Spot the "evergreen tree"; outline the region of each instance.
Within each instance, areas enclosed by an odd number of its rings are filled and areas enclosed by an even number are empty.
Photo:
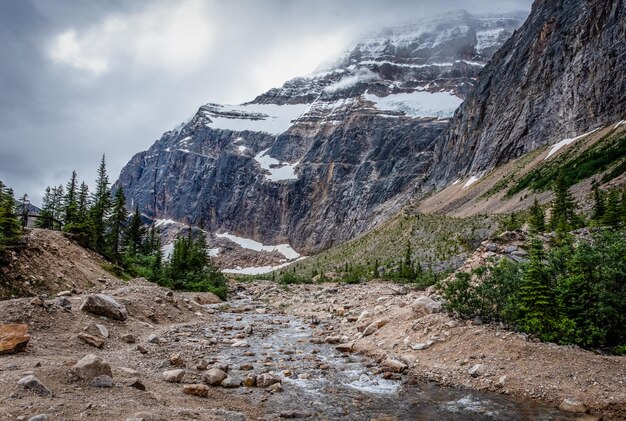
[[[133,255],[141,251],[142,244],[145,234],[145,229],[137,204],[134,211],[127,228],[126,235],[128,252]]]
[[[163,278],[163,271],[164,267],[163,262],[164,255],[163,251],[161,247],[161,242],[160,237],[155,238],[154,253],[154,259],[151,266],[151,273],[152,273],[150,281],[157,283],[161,283]]]
[[[108,176],[106,170],[106,165],[105,156],[103,155],[97,172],[96,187],[92,199],[93,204],[91,208],[90,215],[92,234],[92,243],[95,250],[101,253],[105,252],[106,244],[105,237],[106,221],[110,212],[111,205],[110,200],[110,194]]]
[[[616,188],[609,192],[607,199],[606,206],[606,210],[601,220],[603,225],[610,226],[616,228],[619,226],[622,219],[621,206],[619,194]]]
[[[51,195],[52,208],[53,222],[53,229],[59,230],[62,229],[63,217],[64,209],[63,205],[64,189],[62,185],[57,186],[59,187],[53,187]]]
[[[20,199],[20,220],[22,228],[23,230],[28,224],[29,215],[30,207],[30,201],[28,195],[25,193]]]
[[[111,214],[109,221],[110,230],[109,232],[111,256],[117,262],[119,259],[120,248],[127,218],[126,201],[123,189],[120,188],[116,191]]]
[[[543,210],[539,204],[537,199],[535,198],[533,204],[530,209],[529,222],[530,228],[530,232],[535,234],[540,233],[545,231],[545,218]]]
[[[74,221],[67,224],[64,228],[66,232],[73,234],[75,239],[81,244],[86,247],[89,246],[92,233],[89,211],[90,211],[89,204],[89,190],[86,183],[82,182],[77,192],[75,216]]]
[[[78,221],[86,221],[89,216],[89,189],[87,184],[83,181],[79,189],[77,204],[78,204],[77,209],[77,217]]]
[[[563,171],[560,171],[558,175],[553,188],[555,197],[552,208],[551,227],[553,229],[557,229],[560,233],[569,230],[576,221],[576,205],[567,185]]]
[[[547,332],[551,326],[550,311],[550,306],[554,304],[550,296],[550,291],[547,272],[544,260],[543,243],[535,237],[532,237],[530,241],[529,254],[529,261],[523,279],[523,283],[520,289],[519,298],[520,302],[519,304],[522,315],[521,328],[528,332],[536,332],[541,334]]]
[[[36,224],[37,227],[47,229],[53,229],[54,219],[54,213],[52,201],[52,197],[51,188],[48,186],[45,191],[42,202],[42,207],[37,219]]]
[[[401,268],[401,276],[406,279],[411,280],[415,278],[415,273],[412,260],[412,253],[411,246],[409,241],[407,241],[407,247],[406,245],[405,256]]]
[[[0,181],[0,251],[2,251],[8,246],[16,245],[18,242],[22,232],[20,222],[15,211],[15,203],[13,191],[12,189],[8,188]]]
[[[591,192],[594,204],[593,203],[592,220],[600,223],[604,215],[605,211],[605,196],[603,191],[599,188],[599,184],[595,179],[592,184],[592,190]]]
[[[73,171],[71,177],[71,178],[66,187],[66,191],[65,195],[63,199],[63,222],[66,227],[77,222],[78,220],[78,193],[77,176],[76,171]]]
[[[621,202],[621,221],[625,227],[626,225],[626,186],[622,189]]]

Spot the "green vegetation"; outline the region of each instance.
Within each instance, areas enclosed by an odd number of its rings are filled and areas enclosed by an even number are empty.
[[[21,224],[16,211],[16,207],[13,190],[7,187],[0,181],[0,253],[3,254],[6,249],[12,247],[17,246],[22,234],[22,224]],[[1,254],[0,256],[0,263],[3,260]]]
[[[602,139],[589,148],[581,152],[571,149],[531,171],[523,177],[506,193],[509,198],[527,188],[536,191],[548,190],[561,171],[564,175],[564,184],[568,187],[601,172],[608,171],[602,180],[603,184],[624,173],[626,169],[626,133],[611,134]]]
[[[129,279],[133,277],[144,277],[151,281],[174,289],[196,291],[210,291],[225,300],[227,290],[225,278],[212,264],[206,250],[206,239],[202,236],[193,237],[190,230],[187,236],[176,239],[172,256],[169,262],[165,261],[161,247],[158,230],[153,226],[148,229],[143,222],[140,210],[136,206],[130,218],[126,205],[126,198],[122,188],[111,191],[107,173],[104,155],[98,168],[95,193],[90,196],[88,186],[84,182],[78,187],[77,175],[74,170],[65,189],[61,186],[46,189],[43,201],[43,206],[36,224],[42,228],[62,230],[73,236],[79,243],[99,253],[109,261],[102,267],[120,279]]]

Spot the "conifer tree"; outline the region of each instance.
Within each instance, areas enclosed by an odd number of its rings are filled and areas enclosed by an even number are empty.
[[[576,205],[567,185],[563,171],[560,171],[558,175],[553,188],[555,197],[552,209],[551,228],[560,231],[566,231],[570,229],[575,222],[576,218]]]
[[[52,197],[51,188],[48,186],[45,191],[42,201],[42,207],[36,222],[36,226],[41,228],[48,229],[53,229],[53,220],[54,216],[53,211]]]
[[[77,219],[82,222],[87,220],[89,216],[89,189],[87,184],[83,181],[80,186],[78,195],[77,204]]]
[[[21,235],[22,231],[20,223],[15,211],[15,203],[13,191],[12,189],[8,188],[0,180],[0,251],[2,251],[8,246],[17,244]]]
[[[53,229],[59,230],[62,228],[64,208],[63,205],[64,189],[62,185],[57,186],[59,187],[53,187],[51,195],[52,211],[53,219]]]
[[[110,229],[109,234],[109,241],[111,252],[111,256],[115,261],[119,260],[119,256],[122,237],[124,233],[127,218],[126,201],[123,190],[121,188],[116,191],[113,204],[113,208],[109,220]]]
[[[66,187],[66,192],[63,199],[63,222],[66,227],[71,225],[77,222],[78,218],[78,193],[77,176],[76,171],[73,171],[71,177],[71,178]]]
[[[606,205],[606,209],[601,221],[603,225],[610,226],[616,228],[619,226],[622,218],[621,211],[621,206],[619,194],[616,188],[609,192],[607,199]]]
[[[28,195],[25,193],[20,199],[20,220],[22,228],[23,230],[28,224],[29,215],[30,207],[30,201]]]
[[[137,254],[141,249],[141,248],[145,233],[145,229],[137,204],[134,211],[127,228],[126,235],[128,252],[132,255]]]
[[[592,190],[591,192],[594,204],[593,203],[592,220],[600,223],[604,215],[605,211],[605,196],[603,191],[599,187],[599,183],[595,179],[592,184]]]
[[[533,236],[530,241],[529,254],[529,262],[523,278],[523,283],[520,289],[519,300],[520,298],[520,308],[522,315],[522,328],[528,332],[536,332],[541,333],[546,331],[549,325],[550,321],[548,317],[549,312],[548,308],[552,304],[545,263],[543,262],[544,256],[543,246],[542,242]]]
[[[544,212],[538,202],[536,197],[533,204],[530,209],[529,222],[530,228],[530,232],[535,234],[540,233],[545,231],[545,219]]]
[[[101,253],[105,253],[106,244],[105,237],[106,221],[110,212],[111,205],[110,200],[109,180],[106,170],[106,165],[105,156],[103,155],[98,169],[96,183],[95,191],[92,197],[92,204],[90,215],[92,234],[92,243],[95,250]]]
[[[161,247],[161,242],[160,237],[155,238],[154,251],[154,259],[151,266],[151,271],[152,275],[150,281],[157,283],[161,283],[163,278],[163,271],[164,267],[163,263],[164,255],[163,251]]]

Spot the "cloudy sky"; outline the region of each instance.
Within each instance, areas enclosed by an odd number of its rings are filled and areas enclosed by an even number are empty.
[[[191,117],[199,106],[207,102],[240,103],[295,76],[310,73],[322,62],[331,58],[349,46],[363,33],[382,26],[405,22],[432,14],[464,8],[470,12],[492,12],[530,9],[531,0],[472,0],[161,0],[144,1],[124,0],[0,0],[0,180],[13,187],[18,197],[26,191],[37,204],[46,185],[65,183],[74,168],[91,186],[100,155],[106,153],[111,181],[116,179],[122,167],[136,152],[146,149],[164,132]]]

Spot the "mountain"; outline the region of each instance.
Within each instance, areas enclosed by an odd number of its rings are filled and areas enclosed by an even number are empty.
[[[433,169],[423,187],[424,192],[443,187],[462,177],[480,177],[490,170],[539,147],[577,136],[626,117],[626,3],[622,0],[536,0],[526,22],[501,48],[483,70],[473,90],[456,113],[448,129],[436,143]]]
[[[462,11],[412,24],[378,31],[363,39],[331,65],[314,74],[288,81],[280,88],[273,89],[244,104],[232,106],[209,103],[202,106],[191,120],[166,133],[149,149],[134,156],[124,168],[114,188],[122,187],[130,198],[150,217],[165,225],[188,224],[204,227],[217,242],[216,232],[234,234],[243,240],[291,246],[303,254],[313,253],[355,236],[399,211],[416,181],[423,180],[432,166],[435,140],[442,136],[455,110],[472,90],[483,67],[494,53],[524,21],[526,13],[476,16]],[[298,253],[283,253],[286,260],[295,257]]]

